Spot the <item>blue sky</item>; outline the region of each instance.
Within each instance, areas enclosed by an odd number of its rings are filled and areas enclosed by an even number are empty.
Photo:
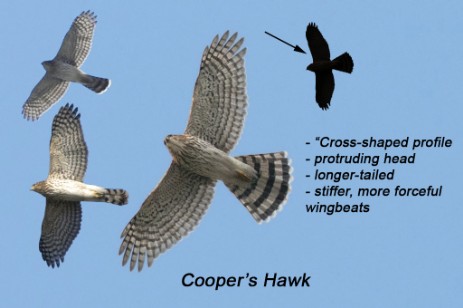
[[[458,1],[387,1],[237,1],[227,3],[216,1],[132,1],[109,5],[102,1],[45,2],[9,1],[0,3],[0,22],[4,43],[0,49],[3,71],[0,136],[3,145],[0,182],[2,189],[0,276],[2,304],[6,306],[79,307],[126,306],[171,307],[211,305],[219,307],[291,306],[330,307],[460,307],[463,303],[461,201],[461,136],[463,49],[463,4]],[[288,203],[280,214],[267,224],[258,225],[221,182],[209,210],[195,231],[139,274],[121,266],[119,234],[167,170],[171,158],[162,141],[166,135],[184,132],[202,52],[213,37],[230,29],[245,37],[249,107],[242,138],[231,154],[240,155],[286,150],[292,159],[294,180]],[[86,183],[129,190],[129,204],[123,207],[100,203],[84,202],[82,228],[59,269],[48,269],[37,248],[46,199],[29,190],[32,184],[47,177],[49,160],[48,149],[52,118],[67,101],[78,105],[89,155]],[[395,166],[396,177],[391,183],[351,181],[338,184],[356,189],[361,185],[383,187],[413,187],[444,186],[442,197],[429,198],[351,198],[315,197],[304,192],[333,183],[305,178],[317,169],[304,159],[319,155],[354,154],[385,155],[382,149],[321,149],[314,138],[325,136],[344,139],[385,138],[434,138],[439,135],[454,140],[451,148],[416,149],[416,164]],[[88,73],[112,79],[111,89],[99,96],[79,85],[72,85],[64,98],[35,123],[23,120],[20,108],[44,72],[40,62],[53,58],[75,16],[88,8],[99,17],[92,50],[82,69]],[[348,50],[356,64],[352,75],[335,72],[336,86],[330,110],[324,112],[315,104],[314,75],[304,69],[312,60],[264,34],[270,32],[308,51],[304,31],[309,22],[316,22],[329,43],[332,57]],[[257,276],[257,287],[202,288],[181,286],[182,275],[190,272],[198,276]],[[305,204],[338,202],[369,202],[369,213],[306,213]],[[311,288],[263,288],[263,276],[275,272],[282,276],[310,275]],[[369,166],[327,165],[318,169],[338,171],[362,170]],[[413,155],[412,149],[389,149],[392,155]],[[393,167],[381,165],[385,172]]]

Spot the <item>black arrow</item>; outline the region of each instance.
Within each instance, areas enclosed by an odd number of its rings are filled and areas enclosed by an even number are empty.
[[[297,45],[295,45],[295,46],[281,39],[270,33],[266,31],[265,30],[265,34],[266,34],[282,42],[283,43],[292,47],[294,51],[301,53],[307,54],[306,53],[302,48]]]

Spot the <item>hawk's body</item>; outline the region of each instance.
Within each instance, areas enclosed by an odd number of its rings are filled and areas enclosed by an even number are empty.
[[[80,114],[77,114],[77,109],[72,106],[68,104],[61,108],[59,112],[54,118],[52,126],[52,134],[50,142],[50,168],[48,178],[33,185],[31,189],[46,197],[46,207],[39,247],[43,258],[49,266],[59,266],[80,229],[82,211],[80,201],[88,201],[107,202],[122,205],[127,203],[128,195],[126,191],[121,189],[109,189],[83,183],[83,178],[86,170],[88,153],[80,122]]]
[[[290,162],[285,152],[234,157],[228,154],[237,142],[242,130],[247,104],[244,58],[246,49],[241,49],[243,38],[236,41],[237,33],[230,36],[227,31],[219,40],[218,35],[204,51],[199,74],[195,84],[190,117],[184,135],[168,135],[164,141],[174,159],[167,172],[161,181],[146,199],[138,212],[127,225],[122,234],[123,240],[120,249],[124,265],[130,260],[131,271],[138,263],[138,270],[142,270],[146,257],[148,266],[152,265],[154,259],[185,236],[197,225],[207,209],[212,199],[216,180],[222,180],[248,210],[257,222],[267,221],[279,211],[285,202],[290,188],[291,172]]]
[[[312,55],[313,61],[306,69],[315,73],[316,77],[316,100],[321,109],[327,110],[329,106],[335,86],[334,76],[332,72],[333,69],[348,73],[352,73],[354,64],[350,55],[346,52],[331,61],[330,56],[330,52],[328,44],[322,35],[315,23],[309,23],[307,28],[306,35],[310,51]]]
[[[122,205],[127,203],[127,197],[126,192],[118,189],[109,189],[93,185],[86,184],[82,182],[68,179],[62,179],[49,177],[47,180],[39,182],[33,185],[32,190],[33,190],[41,194],[47,198],[68,201],[83,201],[106,202]]]
[[[191,172],[214,180],[221,180],[225,182],[238,184],[244,182],[248,183],[256,179],[257,173],[252,167],[230,156],[226,153],[206,141],[194,136],[188,135],[170,135],[166,137],[165,142],[173,158],[174,162]]]
[[[46,72],[44,76],[34,88],[29,97],[23,106],[23,114],[25,118],[32,120],[36,120],[64,95],[68,87],[70,82],[80,83],[97,93],[104,93],[110,85],[109,79],[92,76],[85,73],[79,69],[87,57],[90,51],[92,43],[94,29],[96,24],[96,17],[93,12],[87,11],[80,14],[74,21],[71,27],[67,33],[57,54],[53,60],[41,62]]]

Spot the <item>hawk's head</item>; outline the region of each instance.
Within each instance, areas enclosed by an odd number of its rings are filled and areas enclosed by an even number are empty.
[[[184,146],[185,148],[186,136],[184,135],[173,135],[169,134],[164,140],[164,143],[173,157],[174,161],[177,161],[177,157],[181,156],[183,152]]]
[[[190,135],[184,134],[186,135],[169,135],[165,137],[164,143],[173,157],[174,161],[178,163],[182,163],[185,157],[189,157],[197,155],[197,150],[202,146],[198,142],[198,138]]]
[[[41,63],[42,65],[45,69],[46,70],[48,71],[52,66],[52,64],[53,66],[52,61],[44,61]]]
[[[45,181],[40,181],[42,182],[38,182],[32,185],[31,190],[41,194],[42,194],[43,196],[46,191],[46,185]]]

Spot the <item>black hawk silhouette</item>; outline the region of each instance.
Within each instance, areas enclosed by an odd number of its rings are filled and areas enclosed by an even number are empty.
[[[348,73],[352,73],[354,65],[353,61],[350,55],[346,52],[334,59],[330,61],[330,53],[328,44],[322,35],[315,23],[309,23],[306,32],[306,36],[311,54],[312,54],[313,62],[307,68],[307,70],[314,72],[316,76],[316,100],[318,104],[323,110],[327,110],[330,104],[331,98],[334,91],[335,83],[332,69]]]

